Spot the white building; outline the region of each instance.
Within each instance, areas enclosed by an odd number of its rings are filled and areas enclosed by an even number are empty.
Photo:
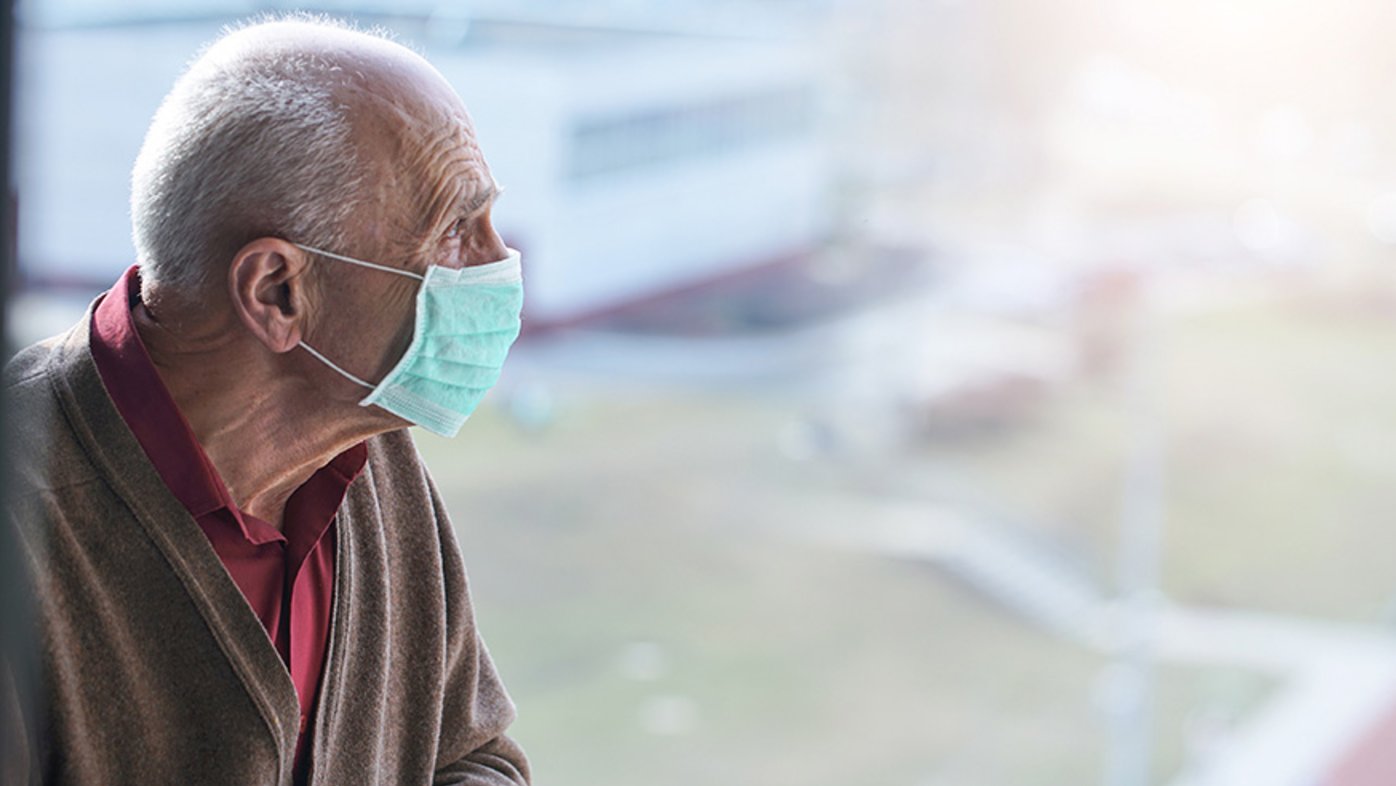
[[[828,232],[829,165],[820,126],[822,83],[817,59],[806,42],[790,42],[600,25],[423,15],[361,20],[385,24],[419,46],[457,88],[474,115],[481,141],[498,181],[507,189],[494,214],[502,235],[523,251],[529,295],[526,316],[532,326],[564,322],[814,248]],[[183,63],[228,17],[205,20],[24,30],[20,43],[19,179],[21,276],[32,284],[65,283],[102,288],[132,260],[126,211],[128,174],[149,118]]]

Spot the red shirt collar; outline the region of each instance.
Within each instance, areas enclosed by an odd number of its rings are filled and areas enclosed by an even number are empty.
[[[135,327],[132,309],[140,304],[139,267],[133,264],[107,294],[103,295],[93,313],[90,349],[103,382],[114,404],[171,492],[196,519],[224,508],[235,518],[245,538],[256,545],[286,538],[268,523],[241,512],[165,386]],[[367,459],[367,447],[361,442],[337,456],[311,479],[322,476],[339,490],[329,512],[331,519],[344,491],[362,469]]]

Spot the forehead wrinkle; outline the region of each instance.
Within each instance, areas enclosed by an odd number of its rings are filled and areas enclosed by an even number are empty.
[[[390,237],[380,239],[396,247],[396,252],[410,254],[424,249],[451,213],[492,183],[468,113],[455,92],[429,64],[409,57],[382,62],[369,58],[340,85],[340,95],[352,111],[362,145],[369,149],[375,173],[369,180],[378,200],[371,222],[383,228]]]
[[[470,173],[483,171],[483,161],[468,119],[449,107],[423,100],[404,100],[402,96],[365,91],[353,97],[363,111],[355,116],[363,144],[378,152],[371,156],[376,174],[370,178],[378,203],[373,222],[387,231],[381,240],[393,247],[392,253],[408,260],[427,245],[437,226],[477,189],[471,187]]]
[[[437,134],[426,142],[407,163],[417,180],[420,195],[418,215],[422,217],[422,234],[429,234],[460,212],[463,206],[472,203],[493,188],[493,182],[485,176],[483,157],[468,126],[462,124],[451,131]],[[482,183],[486,190],[481,192]]]

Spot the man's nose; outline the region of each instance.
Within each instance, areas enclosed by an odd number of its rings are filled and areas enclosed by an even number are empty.
[[[508,254],[508,249],[502,238],[496,230],[490,218],[486,216],[481,218],[476,227],[476,235],[469,244],[464,266],[473,266],[487,264],[505,259]]]

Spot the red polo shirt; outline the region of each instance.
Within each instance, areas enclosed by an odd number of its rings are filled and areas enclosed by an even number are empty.
[[[361,442],[322,467],[291,495],[284,511],[282,530],[239,509],[164,385],[136,329],[131,310],[141,302],[138,268],[133,265],[99,303],[93,315],[91,349],[99,374],[118,410],[167,486],[203,530],[226,569],[265,628],[269,638],[287,666],[301,705],[301,723],[296,766],[297,782],[302,782],[310,770],[307,742],[328,640],[335,576],[335,515],[350,484],[366,464],[367,449]]]

